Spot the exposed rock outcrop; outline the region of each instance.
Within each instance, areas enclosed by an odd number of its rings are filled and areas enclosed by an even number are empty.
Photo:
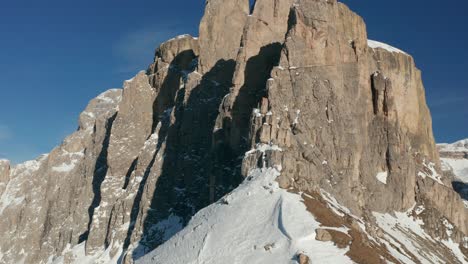
[[[407,225],[395,231],[389,222],[416,219],[425,223],[423,230],[419,225],[416,244],[429,246],[440,261],[461,262],[456,255],[444,257],[452,245],[459,246],[461,252],[468,252],[468,213],[463,200],[451,187],[451,178],[442,174],[438,153],[433,139],[431,117],[426,103],[421,74],[410,55],[384,44],[368,40],[364,21],[344,5],[333,0],[257,0],[251,11],[248,0],[208,0],[200,28],[200,37],[179,36],[160,45],[149,68],[124,83],[124,88],[107,91],[91,101],[79,119],[79,129],[48,155],[9,169],[9,163],[0,161],[0,236],[13,239],[0,241],[0,263],[80,263],[85,258],[89,262],[132,263],[163,244],[183,228],[198,211],[219,200],[212,208],[229,207],[229,195],[245,178],[252,181],[252,172],[268,168],[277,172],[279,186],[292,192],[319,194],[312,198],[319,211],[308,210],[317,217],[324,213],[331,217],[317,232],[318,240],[330,240],[354,262],[363,262],[361,255],[371,251],[376,262],[385,259],[394,262],[408,260],[416,263],[427,256],[390,238],[397,231],[408,232]],[[269,184],[262,195],[288,195]],[[308,251],[300,261],[316,263]],[[269,240],[266,244],[272,253],[276,245]],[[288,259],[298,258],[297,251],[289,252]],[[197,227],[182,233],[198,234]],[[390,217],[395,212],[403,212],[400,218]],[[272,206],[274,214],[283,207]]]
[[[372,210],[379,211],[405,210],[414,204],[417,170],[414,154],[421,153],[436,162],[438,157],[433,140],[430,113],[425,103],[424,92],[420,75],[411,57],[405,53],[389,51],[385,49],[368,47],[365,25],[361,18],[336,1],[297,1],[291,11],[289,28],[281,54],[279,66],[274,68],[267,85],[268,97],[267,107],[272,116],[265,116],[253,130],[263,137],[265,128],[271,134],[270,142],[282,148],[282,164],[283,172],[280,179],[281,186],[308,189],[321,186],[341,200],[346,201],[346,205],[356,211]],[[387,175],[385,185],[378,181],[376,175],[384,171]]]
[[[235,59],[238,53],[239,48],[244,27],[249,15],[250,9],[249,0],[234,0],[230,1],[220,0],[206,0],[205,15],[201,21],[199,29],[200,37],[200,61],[199,69],[200,73],[205,74],[212,70],[222,60],[227,61]]]
[[[41,263],[60,255],[67,246],[78,244],[84,240],[89,226],[92,205],[100,204],[96,197],[100,187],[98,183],[102,175],[100,171],[106,166],[102,159],[108,144],[108,134],[121,97],[121,90],[116,90],[107,91],[91,101],[85,111],[81,114],[79,130],[64,140],[61,146],[57,147],[48,155],[41,156],[37,160],[14,166],[10,173],[10,180],[0,200],[0,233],[2,237],[7,237],[11,238],[0,241],[1,263]]]
[[[1,196],[7,185],[9,181],[10,173],[10,162],[7,160],[0,160],[0,196]]]

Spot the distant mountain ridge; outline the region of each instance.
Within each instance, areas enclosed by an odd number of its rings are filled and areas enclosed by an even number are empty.
[[[207,0],[198,38],[183,34],[158,46],[152,65],[124,83],[122,89],[111,89],[93,99],[79,117],[79,128],[50,153],[35,160],[11,167],[8,161],[0,160],[0,237],[7,238],[0,241],[0,263],[266,263],[468,263],[468,211],[463,180],[456,164],[466,161],[466,142],[436,146],[420,72],[409,54],[383,43],[368,40],[365,22],[346,6],[334,0],[257,0],[252,9],[248,0]]]
[[[468,207],[468,139],[464,139],[451,144],[438,144],[442,165],[442,170],[449,174],[453,174],[455,179],[453,183],[452,182],[453,187],[460,195],[465,201],[464,202],[467,209]]]

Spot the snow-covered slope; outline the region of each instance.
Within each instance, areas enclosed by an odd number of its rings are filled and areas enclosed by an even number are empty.
[[[456,177],[466,183],[468,183],[468,159],[457,159],[445,158],[441,158],[442,161],[445,169],[452,169]]]
[[[464,139],[451,144],[444,143],[440,144],[438,144],[439,150],[442,152],[468,152],[468,139]]]
[[[201,211],[195,216],[187,227],[173,238],[150,254],[141,259],[138,263],[194,263],[250,263],[297,263],[295,257],[302,253],[321,263],[352,263],[351,259],[345,255],[348,250],[346,248],[340,249],[331,242],[322,242],[315,240],[315,231],[320,225],[307,210],[300,195],[279,188],[275,179],[279,174],[274,168],[265,170],[257,170],[238,188],[219,202]],[[341,228],[345,233],[347,228]]]
[[[440,153],[443,169],[447,171],[452,170],[456,177],[463,182],[468,183],[468,139],[464,139],[456,142],[452,144],[439,144],[438,147]]]
[[[432,238],[424,229],[425,223],[422,219],[426,211],[424,205],[416,205],[406,213],[385,214],[374,212],[375,222],[371,223],[370,219],[365,220],[355,216],[322,189],[319,194],[305,194],[279,188],[275,179],[281,174],[275,169],[255,169],[241,186],[223,198],[219,202],[204,209],[197,214],[184,229],[167,242],[136,262],[141,264],[160,263],[171,264],[182,263],[193,264],[240,263],[400,263],[468,263],[463,254],[459,245],[450,239]],[[445,231],[449,236],[454,227],[445,219]]]
[[[464,201],[465,206],[468,210],[468,139],[464,139],[451,144],[439,144],[438,147],[440,154],[441,160],[442,170],[449,173],[450,175],[452,172],[455,177],[455,182],[452,183],[454,190],[458,192]]]

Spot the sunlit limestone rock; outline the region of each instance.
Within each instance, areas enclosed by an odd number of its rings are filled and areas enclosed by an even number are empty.
[[[382,211],[405,210],[414,204],[417,169],[414,154],[419,152],[436,161],[437,156],[432,135],[431,120],[425,101],[420,75],[409,55],[368,47],[365,25],[362,19],[342,4],[331,1],[298,1],[291,9],[288,31],[285,38],[278,67],[273,68],[267,87],[268,109],[272,114],[269,125],[273,127],[269,141],[283,148],[282,168],[283,172],[279,180],[283,187],[292,187],[306,190],[321,186],[347,203],[350,208],[357,211],[371,210]],[[388,183],[384,186],[375,177],[381,171],[388,171]],[[264,141],[265,122],[259,122],[263,125],[256,130]],[[411,96],[404,96],[405,91],[410,91]]]
[[[250,6],[249,0],[210,0],[206,1],[205,14],[201,21],[199,29],[200,35],[200,73],[205,74],[211,70],[221,60],[229,61],[236,58],[241,40],[245,24],[248,18]]]
[[[222,110],[218,118],[218,126],[223,128],[225,140],[237,152],[244,152],[250,148],[251,143],[246,136],[249,132],[250,128],[249,124],[252,111],[258,104],[261,99],[266,96],[265,84],[270,75],[273,66],[277,65],[280,57],[281,47],[288,28],[288,19],[292,0],[283,1],[271,0],[258,0],[255,4],[252,14],[248,18],[243,29],[242,37],[235,60],[236,66],[233,78],[233,85],[229,93],[223,101]]]
[[[119,196],[126,188],[128,184],[129,168],[134,168],[139,152],[151,134],[153,121],[153,103],[156,93],[150,85],[148,78],[145,72],[141,72],[130,80],[125,82],[121,100],[118,111],[111,129],[106,158],[107,170],[105,177],[101,185],[99,196],[101,196],[101,200],[99,206],[94,211],[89,237],[86,244],[87,251],[91,252],[97,247],[102,247],[106,240],[107,228],[115,202]]]
[[[79,128],[58,147],[36,160],[9,168],[8,162],[0,161],[0,237],[12,238],[0,241],[0,263],[98,263],[187,263],[229,263],[236,259],[239,263],[298,262],[373,263],[385,260],[394,263],[417,263],[424,262],[463,263],[468,250],[466,197],[454,191],[454,175],[443,173],[432,134],[431,116],[427,107],[420,72],[409,54],[385,44],[368,40],[364,20],[336,0],[257,0],[251,10],[249,1],[208,0],[200,27],[200,38],[184,35],[165,41],[156,50],[153,62],[149,68],[124,83],[124,89],[109,90],[91,101],[79,118]]]
[[[101,155],[106,145],[107,131],[121,98],[121,89],[114,89],[106,92],[91,101],[86,109],[80,116],[80,126],[77,132],[66,138],[61,146],[57,147],[48,155],[44,155],[36,160],[14,166],[10,172],[10,180],[0,200],[0,236],[9,238],[0,240],[0,263],[40,263],[59,255],[69,244],[73,245],[78,243],[86,237],[89,220],[89,209],[93,202],[93,188],[96,172],[102,169]]]
[[[0,195],[2,194],[5,189],[7,184],[8,184],[10,176],[10,162],[7,160],[0,160]]]

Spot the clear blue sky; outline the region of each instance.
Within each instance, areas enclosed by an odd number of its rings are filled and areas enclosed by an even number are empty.
[[[90,99],[109,88],[121,87],[123,80],[128,79],[151,63],[155,47],[164,40],[183,33],[198,35],[198,23],[202,15],[205,0],[173,0],[169,1],[147,0],[50,0],[46,1],[28,0],[2,1],[0,15],[0,158],[8,158],[16,162],[34,158],[38,155],[49,151],[77,128],[78,116]],[[466,28],[468,24],[468,0],[459,0],[443,3],[439,0],[411,0],[375,1],[345,0],[349,6],[366,19],[370,38],[391,44],[412,54],[423,73],[429,104],[434,118],[434,130],[438,141],[453,141],[468,136],[468,34]]]

